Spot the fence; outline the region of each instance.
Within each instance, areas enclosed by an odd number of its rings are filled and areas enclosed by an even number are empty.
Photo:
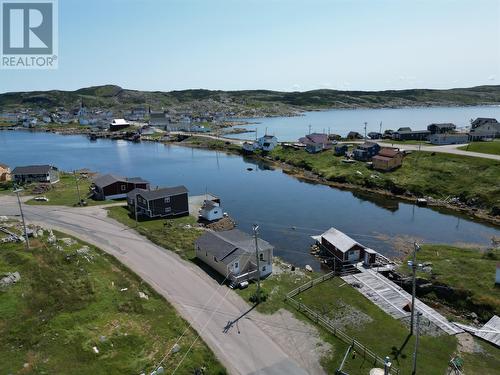
[[[385,360],[371,350],[356,340],[352,338],[344,332],[335,327],[326,319],[307,306],[293,298],[295,296],[316,285],[334,277],[334,273],[332,272],[312,280],[293,290],[286,295],[285,300],[310,319],[324,328],[347,344],[352,346],[354,350],[365,358],[369,358],[373,361],[374,365],[380,365],[383,369],[385,364]],[[399,375],[400,373],[399,369],[391,366],[390,374]]]

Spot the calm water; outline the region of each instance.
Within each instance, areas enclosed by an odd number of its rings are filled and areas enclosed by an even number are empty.
[[[340,109],[318,112],[306,112],[303,116],[249,119],[245,120],[259,123],[255,125],[247,125],[242,127],[248,129],[257,129],[257,135],[263,135],[266,129],[268,133],[276,135],[280,141],[294,141],[308,133],[310,124],[313,132],[329,132],[345,136],[350,131],[356,131],[364,135],[364,122],[367,122],[367,133],[373,131],[378,132],[382,121],[382,131],[386,129],[395,129],[405,126],[410,126],[413,130],[424,129],[431,123],[450,122],[460,127],[470,126],[470,120],[479,117],[492,117],[500,120],[500,106],[476,106],[472,107],[437,107],[415,108],[385,109]],[[255,133],[238,134],[234,137],[242,139],[255,139]]]
[[[62,136],[45,133],[32,133],[21,131],[0,131],[0,161],[13,167],[17,165],[51,163],[63,170],[71,170],[85,167],[96,171],[143,177],[151,181],[151,185],[171,185],[184,184],[190,190],[190,194],[202,194],[207,190],[221,197],[224,210],[236,219],[241,230],[250,231],[252,223],[260,223],[262,237],[276,246],[276,254],[298,265],[318,265],[309,254],[310,236],[318,234],[332,226],[344,231],[359,241],[383,253],[390,255],[403,243],[411,243],[414,238],[422,241],[438,243],[470,243],[487,244],[493,235],[500,236],[500,231],[488,226],[409,204],[385,199],[375,199],[328,187],[301,182],[277,170],[272,170],[240,157],[209,151],[151,143],[130,143],[123,141],[100,140],[92,143],[82,136]]]

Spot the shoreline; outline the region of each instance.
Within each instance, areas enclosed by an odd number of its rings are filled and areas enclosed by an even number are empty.
[[[193,135],[182,141],[164,141],[160,139],[146,139],[142,141],[148,142],[161,143],[165,145],[175,145],[202,149],[210,151],[222,151],[228,154],[244,157],[267,163],[269,165],[281,169],[283,173],[287,174],[301,181],[313,184],[320,184],[343,190],[347,190],[353,192],[361,192],[373,194],[381,197],[390,198],[409,203],[415,203],[417,197],[397,194],[385,189],[375,189],[353,184],[330,181],[312,172],[281,161],[275,160],[268,156],[253,154],[247,154],[243,153],[241,147],[233,143],[227,144],[228,141],[224,139],[206,139],[199,137],[200,140],[205,141],[197,144],[189,140],[196,137],[198,135]],[[489,214],[486,209],[481,209],[469,207],[460,207],[447,203],[433,201],[428,203],[426,207],[438,210],[443,210],[496,227],[500,227],[500,218]],[[30,129],[20,128],[21,131],[46,132],[62,135],[88,135],[92,130],[87,128],[83,129],[73,128],[62,130],[58,128]],[[209,146],[210,141],[217,142]]]

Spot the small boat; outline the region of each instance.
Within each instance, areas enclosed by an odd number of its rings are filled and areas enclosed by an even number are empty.
[[[310,265],[306,265],[305,268],[305,270],[309,272],[313,272],[313,270],[311,266]]]
[[[344,163],[350,163],[348,164],[352,163],[355,163],[355,160],[349,159],[342,159],[341,161]]]
[[[416,202],[417,206],[427,206],[428,201],[424,198],[417,198]]]

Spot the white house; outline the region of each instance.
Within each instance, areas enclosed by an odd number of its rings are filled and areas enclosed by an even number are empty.
[[[200,208],[199,217],[200,217],[205,220],[209,221],[213,221],[218,220],[223,218],[223,210],[219,203],[209,200],[205,200],[203,205],[201,209]]]
[[[258,247],[259,270],[257,267],[257,263],[255,241],[254,237],[237,229],[220,232],[207,231],[195,241],[195,249],[197,258],[204,262],[224,277],[235,283],[255,279],[260,271],[260,277],[265,277],[272,273],[273,246],[261,239],[257,239]]]
[[[259,148],[263,150],[264,151],[271,151],[278,145],[278,141],[276,137],[271,135],[266,135],[265,135],[258,140]]]
[[[257,143],[251,142],[247,142],[245,141],[242,145],[243,152],[244,151],[248,153],[251,153],[258,149],[259,147]]]

